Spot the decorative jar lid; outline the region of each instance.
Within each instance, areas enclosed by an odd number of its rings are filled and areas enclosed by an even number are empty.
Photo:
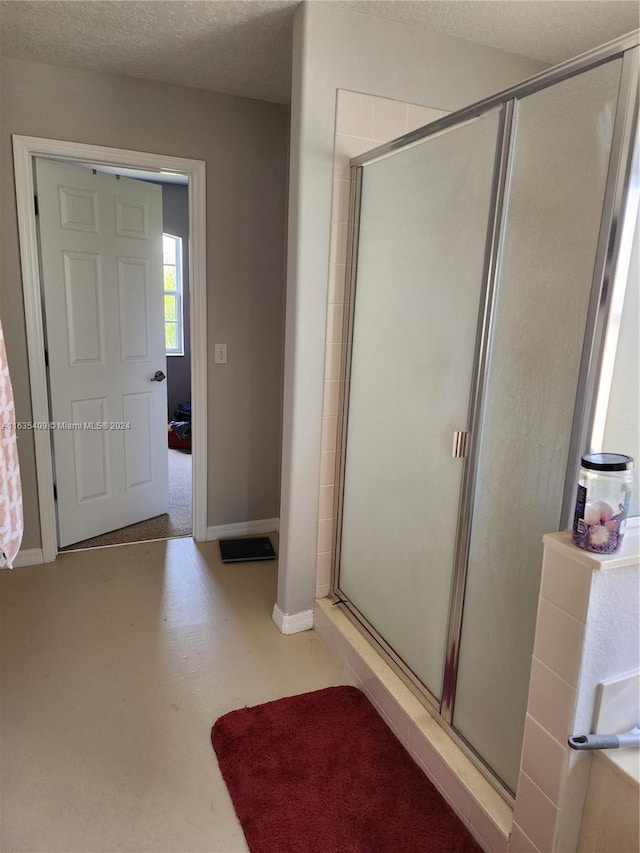
[[[591,453],[583,456],[581,461],[582,467],[592,470],[601,471],[623,471],[632,469],[634,464],[633,457],[627,455],[614,453]]]

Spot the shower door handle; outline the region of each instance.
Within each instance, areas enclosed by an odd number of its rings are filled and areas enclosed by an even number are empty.
[[[467,454],[469,435],[469,431],[453,431],[452,456],[454,458],[464,458]]]

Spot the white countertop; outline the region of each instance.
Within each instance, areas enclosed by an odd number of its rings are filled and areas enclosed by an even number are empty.
[[[572,535],[570,530],[547,534],[542,538],[546,547],[564,551],[575,561],[579,562],[593,569],[603,570],[616,568],[629,565],[640,564],[640,517],[628,519],[625,533],[620,550],[612,554],[604,555],[583,550],[572,542]]]

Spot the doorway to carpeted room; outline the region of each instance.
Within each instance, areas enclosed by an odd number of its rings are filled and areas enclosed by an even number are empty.
[[[183,450],[168,448],[168,512],[129,526],[117,529],[95,537],[58,549],[62,552],[113,545],[192,535],[192,454]]]

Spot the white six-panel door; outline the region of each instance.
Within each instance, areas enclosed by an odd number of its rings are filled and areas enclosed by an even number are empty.
[[[158,185],[116,177],[60,162],[36,158],[36,170],[41,258],[48,356],[53,448],[54,456],[59,542],[61,547],[164,513],[168,502],[167,404],[166,381],[151,381],[157,371],[166,372],[164,332],[162,251],[162,191]]]

